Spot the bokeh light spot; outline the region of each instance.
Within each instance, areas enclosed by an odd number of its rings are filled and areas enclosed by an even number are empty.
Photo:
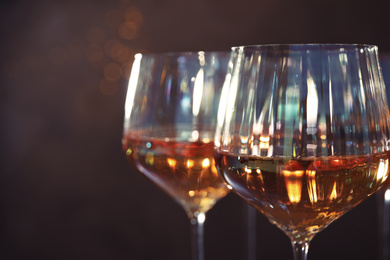
[[[128,61],[129,61],[130,58],[132,53],[130,49],[126,46],[122,44],[120,47],[119,56],[118,54],[115,58],[118,62],[122,63]]]
[[[115,63],[111,62],[113,63],[108,63],[104,68],[104,75],[106,79],[112,81],[116,81],[121,77],[122,71],[121,66],[116,63]]]
[[[130,40],[134,39],[138,37],[138,26],[133,22],[123,22],[125,23],[121,23],[118,28],[118,32],[121,38],[128,40]]]
[[[111,57],[112,58],[116,58],[120,56],[121,52],[122,45],[119,41],[115,39],[111,39],[106,42],[104,46],[104,50],[107,56]]]
[[[142,14],[139,10],[139,9],[134,6],[127,8],[124,13],[124,17],[126,21],[135,23],[138,27],[140,27],[142,26],[144,22],[144,18]]]

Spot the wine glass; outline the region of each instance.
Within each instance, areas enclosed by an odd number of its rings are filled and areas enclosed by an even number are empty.
[[[180,204],[184,209],[190,219],[192,226],[192,259],[204,259],[203,236],[203,226],[206,212],[212,208],[218,200],[226,196],[229,190],[223,180],[218,174],[213,156],[214,145],[213,141],[215,130],[219,98],[225,78],[230,52],[188,52],[182,53],[136,54],[130,77],[125,106],[123,148],[127,157],[137,168],[143,174]]]
[[[389,183],[384,187],[377,193],[378,209],[378,221],[379,237],[380,259],[385,260],[390,259],[390,183]],[[382,68],[384,80],[385,85],[387,86],[386,91],[388,100],[390,96],[390,88],[389,90],[390,82],[390,57],[389,53],[383,53],[380,56],[380,63]]]
[[[237,194],[268,218],[270,222],[278,226],[291,239],[295,260],[306,259],[310,242],[316,234],[378,190],[388,178],[390,153],[389,122],[390,117],[376,46],[368,45],[326,44],[300,44],[295,45],[264,45],[236,47],[232,49],[232,61],[228,73],[230,84],[226,84],[222,92],[218,115],[218,124],[215,137],[215,156],[217,167],[220,173]]]

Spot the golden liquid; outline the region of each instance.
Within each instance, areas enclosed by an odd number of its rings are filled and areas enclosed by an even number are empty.
[[[160,139],[138,139],[130,135],[125,138],[124,147],[127,157],[140,171],[182,205],[191,218],[195,212],[202,213],[206,212],[215,205],[218,200],[226,196],[229,191],[224,181],[218,174],[213,156],[213,143],[189,142],[164,141]]]
[[[389,171],[389,162],[390,152],[366,156],[333,157],[298,159],[290,160],[281,157],[271,158],[255,156],[240,156],[233,154],[222,152],[217,155],[217,163],[226,181],[232,186],[234,191],[266,216],[271,222],[275,224],[290,236],[296,239],[313,236],[343,214],[364,200],[381,187],[388,177]]]

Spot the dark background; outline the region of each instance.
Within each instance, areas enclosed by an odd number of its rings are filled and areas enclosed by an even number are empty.
[[[1,144],[0,203],[0,259],[190,259],[190,226],[184,211],[171,199],[138,173],[127,162],[121,149],[122,120],[127,81],[134,53],[146,51],[173,51],[228,50],[231,46],[267,43],[368,43],[378,45],[383,59],[390,50],[389,29],[390,4],[388,0],[353,1],[339,0],[196,0],[124,0],[34,1],[0,1],[0,87]],[[309,259],[379,259],[378,196],[372,197],[341,218],[315,237],[311,244]],[[247,246],[246,219],[246,205],[231,193],[209,212],[205,226],[206,259],[245,259]],[[287,237],[258,213],[257,218],[257,259],[292,259],[292,251]]]

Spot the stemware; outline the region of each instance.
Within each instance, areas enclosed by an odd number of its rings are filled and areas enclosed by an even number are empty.
[[[384,187],[377,193],[378,211],[378,224],[380,259],[385,260],[390,259],[390,183]],[[387,98],[390,99],[390,88],[389,90],[390,82],[390,57],[389,53],[382,53],[380,56],[380,62],[382,69],[383,74],[384,82],[387,87],[386,90]]]
[[[213,139],[215,131],[218,102],[226,74],[227,63],[231,52],[187,52],[182,53],[136,54],[130,77],[125,106],[123,148],[128,158],[138,169],[142,173],[179,203],[184,209],[191,221],[192,227],[192,259],[204,259],[203,236],[203,226],[206,212],[211,209],[218,200],[226,196],[229,190],[223,180],[218,174],[213,156]]]
[[[388,184],[380,190],[377,195],[378,215],[378,219],[379,251],[381,260],[388,260],[390,256],[390,185]]]
[[[378,190],[388,179],[390,151],[389,124],[390,116],[376,46],[348,44],[298,44],[296,45],[264,45],[236,47],[232,49],[232,61],[228,73],[230,84],[226,84],[222,92],[218,115],[218,124],[215,137],[215,155],[217,167],[223,177],[236,193],[268,218],[270,222],[278,226],[291,240],[295,259],[306,259],[310,242],[316,234]]]

